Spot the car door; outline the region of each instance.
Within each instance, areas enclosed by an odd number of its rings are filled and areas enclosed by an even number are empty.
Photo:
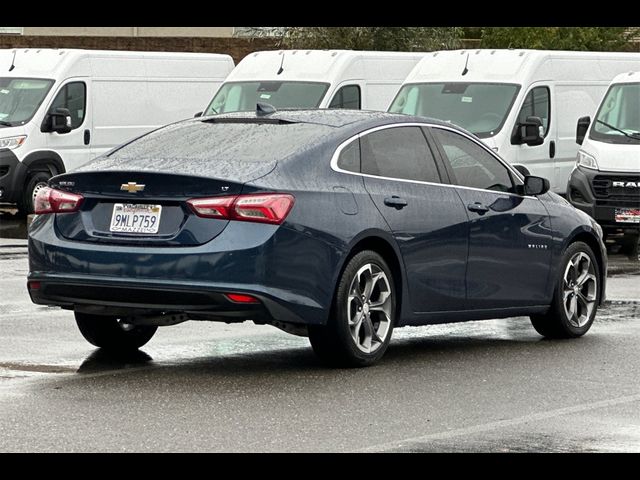
[[[469,309],[492,309],[544,304],[551,259],[551,233],[549,216],[542,202],[534,197],[515,194],[515,184],[521,182],[507,166],[478,141],[446,127],[432,127],[432,131],[442,155],[450,177],[469,217],[469,248],[466,279],[467,305]]]
[[[361,157],[361,170],[366,188],[376,206],[386,221],[401,251],[407,276],[411,307],[413,312],[429,312],[461,309],[465,299],[465,274],[467,251],[467,216],[454,189],[441,184],[441,177],[432,151],[421,127],[416,125],[391,126],[362,135],[360,139]]]
[[[89,100],[88,82],[84,79],[71,79],[61,86],[49,107],[48,112],[51,112],[57,108],[65,108],[70,111],[72,123],[70,132],[62,134],[54,132],[47,133],[47,145],[49,149],[58,153],[62,158],[67,172],[89,161],[92,157],[91,144],[91,131],[92,127],[91,116],[87,110],[90,106]]]

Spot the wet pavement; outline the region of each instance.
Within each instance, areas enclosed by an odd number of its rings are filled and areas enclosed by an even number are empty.
[[[31,304],[25,286],[27,263],[24,240],[4,238],[0,240],[0,452],[136,451],[356,451],[447,452],[640,452],[640,267],[614,255],[609,261],[622,268],[614,269],[608,285],[608,303],[585,338],[568,341],[544,341],[524,318],[398,329],[381,364],[365,369],[327,369],[316,360],[306,339],[288,335],[271,327],[195,322],[161,328],[149,344],[133,355],[112,357],[86,343],[77,330],[72,313]]]

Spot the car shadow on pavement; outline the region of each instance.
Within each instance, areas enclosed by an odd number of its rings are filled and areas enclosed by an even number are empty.
[[[143,351],[139,350],[124,352],[113,352],[102,349],[97,349],[88,356],[82,363],[76,372],[82,374],[125,369],[135,367],[139,367],[150,364],[153,360],[151,356]]]
[[[109,373],[121,370],[129,370],[134,375],[141,371],[146,375],[155,374],[179,378],[181,382],[205,377],[214,382],[219,381],[249,382],[257,378],[277,383],[281,381],[287,383],[292,377],[324,381],[336,376],[358,378],[407,369],[412,370],[418,365],[453,364],[463,364],[472,363],[487,355],[502,357],[539,354],[543,358],[549,350],[563,350],[562,341],[545,340],[541,337],[527,336],[520,338],[498,338],[455,335],[455,337],[429,336],[395,340],[391,344],[383,359],[376,365],[366,368],[344,368],[327,365],[314,355],[311,347],[259,350],[247,352],[154,361],[150,355],[142,351],[123,355],[101,350],[94,351],[80,366],[76,373],[83,374]],[[598,334],[572,341],[574,347],[582,346],[587,351],[590,345],[598,341]]]

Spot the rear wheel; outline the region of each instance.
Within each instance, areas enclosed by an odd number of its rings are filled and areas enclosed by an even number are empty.
[[[95,346],[109,350],[120,351],[135,350],[144,345],[151,339],[157,330],[157,326],[138,326],[127,323],[116,317],[93,315],[81,313],[75,313],[76,322],[82,334],[86,340]]]
[[[329,320],[326,326],[310,326],[309,331],[310,342],[316,354],[323,360],[332,365],[358,367],[371,365],[379,360],[384,354],[389,344],[395,322],[395,289],[392,274],[384,259],[374,251],[363,251],[355,255],[348,263],[338,283]]]
[[[24,215],[28,215],[34,213],[34,202],[38,193],[42,188],[47,187],[47,182],[53,176],[48,172],[34,172],[29,175],[24,189],[18,203],[18,211]]]
[[[600,275],[599,268],[594,253],[588,245],[582,242],[576,242],[567,249],[561,262],[561,274],[556,283],[553,300],[550,309],[546,314],[531,316],[531,322],[537,332],[548,338],[575,338],[584,335],[590,328],[595,318],[600,298],[599,283]]]

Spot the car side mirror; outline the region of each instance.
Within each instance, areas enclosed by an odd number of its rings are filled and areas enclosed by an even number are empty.
[[[548,192],[550,189],[550,182],[546,178],[534,176],[526,176],[524,180],[524,184],[525,185],[521,186],[520,193],[524,195],[529,195],[534,196],[541,195]]]
[[[60,134],[64,134],[69,133],[72,129],[72,118],[69,110],[65,108],[56,108],[55,110],[47,114],[41,128],[41,132],[56,132]]]
[[[586,116],[578,119],[577,123],[576,134],[576,144],[582,145],[585,138],[591,122],[590,116]]]
[[[194,116],[194,118],[198,118],[203,116],[203,112],[201,111],[202,112],[197,112]]]
[[[536,146],[544,143],[544,129],[542,121],[539,117],[529,116],[525,122],[518,123],[518,133],[520,144],[526,144],[529,146]]]

